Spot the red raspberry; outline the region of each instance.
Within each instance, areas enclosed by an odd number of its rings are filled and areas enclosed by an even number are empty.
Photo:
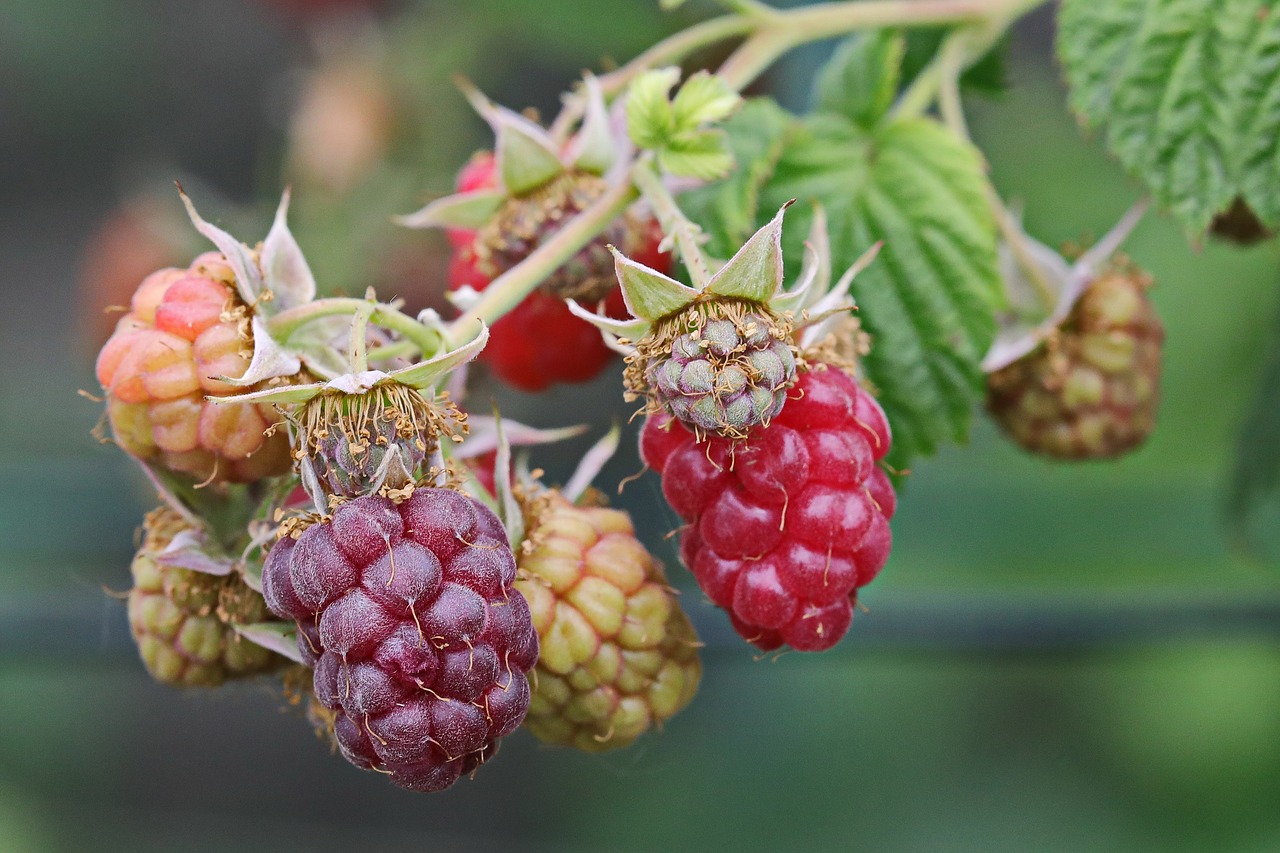
[[[595,377],[614,356],[597,329],[572,315],[562,298],[536,290],[491,326],[489,342],[479,356],[501,380],[521,390],[533,392],[542,390],[555,382],[585,382]],[[481,291],[489,282],[477,268],[470,247],[456,248],[450,268],[450,288],[455,290],[467,285]],[[619,318],[628,316],[620,289],[614,288],[605,301],[607,314]]]
[[[219,253],[199,255],[187,270],[163,269],[148,276],[133,295],[131,307],[99,354],[95,371],[107,397],[107,411],[115,440],[125,451],[142,460],[154,460],[165,467],[205,481],[246,482],[287,472],[291,466],[288,441],[283,429],[270,437],[264,433],[280,416],[270,405],[215,405],[205,400],[206,395],[225,396],[244,391],[215,377],[240,377],[248,369],[250,350],[247,315],[234,290],[234,274]]]
[[[522,723],[531,697],[526,673],[537,663],[538,643],[527,602],[513,587],[516,565],[501,522],[480,503],[448,489],[420,488],[400,504],[379,496],[363,496],[337,506],[330,520],[311,525],[296,538],[282,538],[271,548],[264,566],[263,589],[267,604],[278,616],[297,620],[299,650],[314,667],[314,690],[319,701],[335,714],[334,732],[343,755],[356,766],[388,773],[397,785],[419,791],[443,790],[487,760],[495,751],[499,740]]]
[[[479,357],[500,379],[521,390],[540,391],[555,382],[585,382],[597,376],[614,355],[595,328],[572,315],[561,297],[566,295],[592,302],[603,293],[606,313],[620,319],[630,317],[613,275],[613,259],[604,247],[609,243],[618,244],[635,260],[664,272],[670,268],[671,256],[658,250],[663,234],[655,219],[628,214],[600,239],[589,245],[490,329],[490,341]],[[565,219],[585,206],[595,196],[562,188],[558,184],[529,196],[509,199],[508,224],[500,217],[480,232],[448,228],[447,237],[455,247],[448,274],[449,289],[457,291],[465,286],[482,292],[496,276],[518,263]],[[496,186],[495,160],[491,152],[483,151],[475,154],[458,175],[457,190],[464,193]],[[593,194],[604,186],[598,177],[567,173],[562,182],[590,181]],[[562,190],[569,194],[565,200],[547,199]],[[553,217],[546,209],[557,211]]]
[[[818,364],[801,373],[782,413],[769,425],[739,443],[713,435],[699,444],[691,432],[665,414],[649,416],[641,433],[641,453],[646,463],[662,475],[664,496],[688,524],[681,538],[681,556],[713,603],[729,611],[734,628],[749,641],[767,651],[785,644],[805,652],[833,647],[849,628],[857,589],[871,581],[887,561],[892,539],[888,521],[897,507],[892,486],[876,464],[890,449],[889,425],[877,402],[850,376],[835,366]]]
[[[496,187],[496,160],[492,151],[482,150],[475,152],[459,172],[456,181],[457,192],[464,193]],[[468,246],[475,239],[476,231],[459,228],[446,228],[446,235],[450,243],[456,247]]]

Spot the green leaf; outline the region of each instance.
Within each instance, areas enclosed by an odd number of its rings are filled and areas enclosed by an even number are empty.
[[[1232,532],[1239,545],[1247,552],[1259,556],[1275,557],[1280,551],[1280,538],[1275,533],[1280,527],[1276,522],[1280,517],[1280,317],[1278,315],[1275,333],[1253,403],[1240,429],[1232,479],[1228,495],[1227,509]]]
[[[645,72],[633,81],[628,88],[626,111],[628,135],[639,148],[657,149],[662,147],[675,129],[675,118],[668,94],[680,77],[679,68],[669,67]]]
[[[665,68],[645,73],[631,84],[627,102],[628,133],[637,146],[653,150],[663,171],[676,176],[709,180],[725,176],[733,166],[733,159],[729,152],[722,131],[705,125],[721,121],[741,104],[741,98],[718,78],[705,72],[696,73],[684,83],[672,102],[668,100],[668,93],[679,77],[679,68]]]
[[[899,30],[879,30],[856,33],[839,45],[829,62],[821,69],[815,81],[812,103],[815,111],[839,114],[864,127],[871,127],[883,117],[892,104],[898,89],[901,62],[906,50],[906,39]]]
[[[665,146],[658,150],[657,157],[658,163],[664,172],[675,176],[696,178],[702,180],[713,180],[724,176],[734,167],[734,160],[728,149],[724,134],[715,130],[707,130],[674,138]]]
[[[1065,0],[1060,13],[1058,51],[1066,72],[1071,106],[1089,126],[1105,128],[1105,143],[1126,169],[1145,182],[1157,203],[1171,212],[1190,232],[1200,233],[1239,196],[1268,228],[1280,225],[1280,72],[1280,14],[1265,0],[1115,0],[1106,4],[1085,0]]]
[[[885,241],[878,259],[856,278],[851,288],[865,329],[872,335],[873,350],[862,362],[894,429],[893,465],[904,467],[914,455],[933,453],[941,442],[966,440],[973,407],[985,386],[979,361],[996,334],[994,315],[1000,301],[995,226],[985,199],[985,178],[979,152],[932,119],[916,118],[893,122],[868,132],[837,116],[819,115],[807,119],[803,132],[783,154],[771,179],[762,187],[761,202],[767,211],[791,198],[797,198],[784,233],[784,256],[790,269],[798,268],[815,201],[824,206],[829,222],[833,269],[846,269],[877,241]]]
[[[707,249],[714,256],[727,259],[751,236],[760,218],[759,189],[770,179],[787,143],[799,126],[798,120],[768,98],[748,100],[743,108],[723,125],[728,145],[737,167],[724,181],[681,194],[680,203],[685,212],[703,227],[710,240]]]
[[[230,623],[236,633],[247,640],[297,663],[303,663],[296,641],[296,625],[291,622],[272,621],[249,624]]]
[[[719,77],[700,70],[685,81],[672,102],[673,116],[677,133],[695,129],[701,125],[718,122],[728,117],[742,102],[742,98]]]
[[[508,198],[506,190],[476,190],[465,193],[452,194],[432,201],[414,213],[393,218],[396,223],[408,228],[426,228],[443,227],[479,229],[489,222]]]
[[[1008,88],[1008,71],[1005,57],[1009,40],[1006,33],[984,55],[968,66],[962,74],[960,81],[962,89],[989,95],[998,95]],[[913,28],[906,34],[906,47],[901,66],[901,77],[905,80],[912,80],[934,59],[943,40],[953,30],[945,27],[935,28]]]

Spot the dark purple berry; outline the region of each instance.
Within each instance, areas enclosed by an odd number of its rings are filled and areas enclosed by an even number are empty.
[[[475,769],[495,752],[497,740],[523,721],[531,697],[526,674],[537,661],[538,642],[526,600],[514,589],[515,561],[501,524],[489,509],[454,491],[421,487],[399,505],[382,496],[363,496],[337,506],[330,520],[312,524],[295,539],[284,538],[273,546],[264,568],[264,595],[276,615],[296,620],[303,657],[315,666],[314,685],[319,702],[335,712],[334,732],[342,754],[357,766],[386,772],[398,785],[415,790],[441,790]]]

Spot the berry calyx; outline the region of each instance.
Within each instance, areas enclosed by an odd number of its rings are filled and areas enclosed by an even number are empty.
[[[636,538],[631,521],[624,512],[601,506],[575,506],[555,490],[544,490],[533,496],[521,494],[527,536],[517,559],[519,574],[515,587],[528,599],[541,647],[526,727],[542,741],[595,752],[625,747],[651,727],[659,726],[690,702],[702,675],[696,633],[667,582],[662,567]]]
[[[358,394],[328,388],[307,402],[295,419],[298,432],[298,457],[308,459],[323,486],[332,494],[350,498],[374,492],[386,486],[395,490],[417,480],[430,455],[437,450],[441,434],[459,441],[466,430],[466,416],[445,396],[426,396],[418,389],[387,378]],[[399,452],[403,481],[387,483],[380,475],[386,473],[388,453]]]
[[[1016,443],[1033,452],[1061,459],[1099,459],[1119,456],[1140,445],[1153,430],[1158,406],[1163,328],[1148,294],[1152,279],[1131,266],[1117,264],[1090,283],[1057,331],[1030,353],[989,375],[987,406],[996,422]]]
[[[271,547],[264,565],[263,588],[267,604],[279,617],[296,620],[299,652],[315,668],[314,689],[318,701],[334,715],[334,734],[342,754],[356,766],[385,773],[398,785],[417,791],[442,791],[495,753],[499,739],[517,728],[527,712],[530,692],[527,674],[538,658],[538,640],[525,598],[513,588],[516,565],[501,522],[482,504],[450,489],[419,488],[399,503],[382,496],[364,496],[339,504],[330,515],[302,529],[295,525]]]
[[[650,415],[642,431],[640,448],[645,462],[662,476],[664,497],[688,525],[681,534],[680,555],[712,602],[728,611],[735,631],[761,649],[770,650],[786,645],[801,651],[820,651],[834,646],[850,627],[857,590],[875,578],[887,559],[892,542],[888,521],[896,508],[891,484],[876,463],[890,451],[890,426],[876,401],[839,367],[816,361],[800,371],[786,407],[770,425],[739,441],[709,435],[701,444],[693,433],[666,414]]]
[[[626,307],[613,275],[613,261],[605,245],[613,239],[666,270],[672,260],[657,248],[663,236],[653,219],[637,220],[635,213],[623,216],[623,233],[610,232],[584,249],[490,328],[489,344],[479,357],[500,380],[523,391],[536,392],[558,382],[585,382],[596,377],[615,357],[593,326],[575,317],[564,303],[564,295],[595,303],[603,299],[607,316],[626,316]],[[496,275],[516,264],[576,210],[555,209],[552,218],[531,208],[542,201],[511,199],[503,209],[518,224],[509,235],[487,225],[480,234],[452,229],[448,237],[456,243],[448,275],[449,290],[456,292],[466,288],[482,293]],[[493,156],[472,158],[457,179],[460,192],[467,183],[482,187],[485,167],[493,175]],[[533,222],[540,222],[541,237],[530,237]],[[511,248],[522,241],[521,251]]]
[[[766,427],[784,408],[799,365],[797,341],[808,347],[830,336],[829,327],[855,306],[846,294],[854,277],[875,255],[878,245],[865,254],[833,286],[827,273],[829,262],[811,248],[794,289],[784,290],[781,236],[785,204],[770,222],[755,232],[717,272],[690,287],[615,250],[615,269],[632,320],[618,321],[570,303],[574,313],[630,348],[624,380],[626,400],[645,399],[645,413],[665,412],[701,437],[745,440],[755,429]],[[828,246],[822,217],[815,217],[813,245]],[[676,222],[675,226],[688,236],[689,223]],[[693,267],[701,269],[706,260],[699,257]]]
[[[601,99],[577,133],[560,143],[530,120],[488,102],[478,91],[463,90],[495,130],[495,151],[474,154],[458,175],[455,194],[436,201],[400,221],[411,227],[443,227],[454,249],[447,280],[455,305],[463,306],[498,277],[519,264],[609,189],[605,174],[621,141],[612,137]],[[596,377],[614,355],[598,335],[572,316],[562,300],[574,298],[594,308],[602,303],[607,316],[626,316],[618,290],[608,246],[616,246],[662,269],[670,269],[670,255],[660,250],[662,231],[650,212],[634,206],[613,221],[598,236],[550,274],[521,303],[493,324],[491,344],[480,357],[500,379],[522,390],[538,391],[557,381],[580,382]],[[587,87],[599,98],[598,88],[592,80]]]

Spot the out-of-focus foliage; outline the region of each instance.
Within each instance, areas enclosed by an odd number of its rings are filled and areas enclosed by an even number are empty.
[[[1280,404],[1280,321],[1278,321],[1260,377],[1254,400],[1239,433],[1235,465],[1228,502],[1228,507],[1234,532],[1243,548],[1254,555],[1275,557],[1280,540],[1275,534],[1280,527]]]

